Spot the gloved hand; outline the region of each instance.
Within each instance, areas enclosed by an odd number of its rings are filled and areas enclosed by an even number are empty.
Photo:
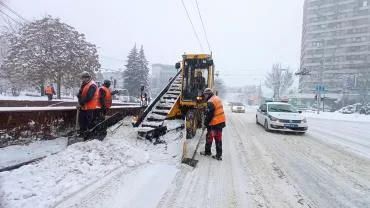
[[[101,106],[101,110],[103,114],[106,114],[107,110],[106,106]]]

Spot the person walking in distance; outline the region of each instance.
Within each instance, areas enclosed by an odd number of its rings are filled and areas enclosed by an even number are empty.
[[[226,119],[223,107],[221,100],[218,96],[214,95],[213,91],[210,88],[206,88],[203,93],[204,98],[207,102],[207,107],[205,112],[204,129],[207,128],[206,142],[205,147],[205,151],[200,153],[201,155],[210,156],[212,155],[211,150],[213,140],[215,140],[216,148],[216,155],[212,156],[213,158],[218,160],[222,160],[222,130],[226,125]]]
[[[56,93],[52,84],[50,84],[45,88],[44,92],[46,96],[47,94],[48,100],[48,101],[52,101],[53,94],[54,96]]]
[[[97,110],[99,95],[98,87],[97,85],[92,79],[91,75],[86,71],[85,71],[81,73],[81,75],[82,83],[79,91],[77,95],[79,104],[80,111],[79,118],[80,132],[80,136],[82,136],[85,140],[89,139],[86,137],[88,136],[86,131],[94,127],[96,123],[96,118],[98,113]]]

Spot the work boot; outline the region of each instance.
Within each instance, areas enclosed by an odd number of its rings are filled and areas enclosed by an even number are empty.
[[[213,156],[212,157],[212,158],[217,160],[222,161],[222,156],[219,156],[215,155]]]
[[[202,151],[201,150],[200,155],[207,156],[211,156],[211,152]]]

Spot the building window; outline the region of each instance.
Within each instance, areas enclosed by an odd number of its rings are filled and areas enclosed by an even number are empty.
[[[367,7],[368,5],[368,0],[363,0],[362,8],[363,7]]]

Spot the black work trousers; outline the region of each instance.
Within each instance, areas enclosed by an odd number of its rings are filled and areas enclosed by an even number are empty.
[[[97,123],[96,118],[97,114],[97,110],[80,110],[79,117],[80,132],[82,133],[87,131],[88,129],[92,129]]]
[[[215,140],[216,148],[216,155],[217,157],[221,157],[222,155],[222,129],[208,129],[207,132],[206,138],[207,138],[205,146],[205,154],[211,155],[211,149],[213,141],[214,140]]]

